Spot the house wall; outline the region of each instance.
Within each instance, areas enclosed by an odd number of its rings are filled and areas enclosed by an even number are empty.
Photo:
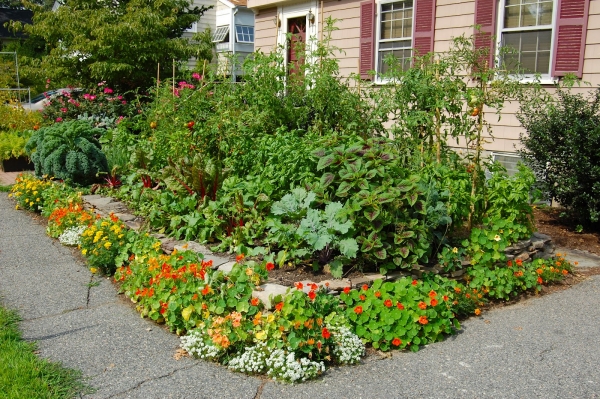
[[[323,2],[323,16],[319,16],[320,6],[316,13],[317,18],[326,18],[330,16],[338,20],[335,26],[340,29],[333,32],[331,44],[344,50],[344,53],[338,55],[341,75],[346,76],[358,72],[360,21],[360,0],[328,0]],[[475,5],[475,0],[437,0],[435,24],[434,51],[443,52],[450,49],[453,38],[464,34],[469,37],[473,32]],[[516,102],[506,103],[499,119],[492,110],[486,110],[486,117],[492,126],[493,140],[488,134],[485,147],[488,151],[514,153],[519,146],[519,135],[523,131],[516,117],[519,106]],[[600,0],[590,0],[588,23],[582,80],[591,83],[592,88],[600,85]],[[277,12],[277,7],[261,8],[256,16],[255,47],[269,53],[274,47],[276,29],[273,21]],[[249,6],[253,8],[253,1],[260,7],[269,2],[265,0],[249,0]],[[464,146],[464,143],[459,143],[457,147]],[[457,146],[454,140],[450,145]],[[553,90],[550,84],[547,89]],[[584,87],[579,91],[587,91]]]

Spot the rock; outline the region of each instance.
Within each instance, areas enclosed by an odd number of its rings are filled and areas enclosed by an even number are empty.
[[[277,284],[266,283],[260,286],[261,291],[253,291],[252,296],[257,298],[261,300],[265,306],[266,309],[272,309],[273,307],[271,300],[278,295],[283,295],[284,297],[289,290],[289,287],[284,286]]]
[[[141,229],[141,223],[134,221],[126,221],[128,222],[124,222],[126,226],[133,230],[138,231]]]
[[[235,261],[229,261],[231,262],[224,263],[218,266],[217,270],[222,272],[225,274],[229,274],[236,263]],[[214,263],[213,266],[214,268]]]
[[[227,258],[222,257],[208,254],[203,254],[203,259],[206,261],[212,261],[212,267],[213,269],[220,268],[220,266],[225,264],[230,263],[229,259]],[[235,264],[237,262],[231,262],[231,263]],[[231,269],[230,267],[229,272]]]
[[[329,289],[335,291],[343,291],[344,288],[352,286],[349,280],[345,279],[335,279],[333,280],[325,280],[318,284],[325,286]],[[325,284],[329,284],[328,286]]]
[[[532,240],[531,243],[531,247],[529,248],[537,249],[541,249],[544,247],[545,241],[540,239],[541,240]]]
[[[115,213],[114,215],[124,222],[131,221],[136,219],[136,216],[131,214],[125,213]]]
[[[462,277],[465,273],[465,269],[459,269],[461,270],[452,271],[450,275],[455,278],[458,277]]]
[[[514,257],[517,261],[518,260],[526,261],[530,259],[530,256],[528,252],[523,252]]]
[[[533,237],[543,240],[545,242],[551,241],[551,237],[547,235],[538,232],[534,232],[536,233],[533,233]]]
[[[520,241],[505,249],[505,252],[510,253],[508,252],[512,253],[516,254],[516,253],[521,251],[531,245],[531,240],[522,240],[524,241]]]

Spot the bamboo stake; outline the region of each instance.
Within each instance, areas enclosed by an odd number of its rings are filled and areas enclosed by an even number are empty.
[[[320,3],[320,40],[318,41],[322,42],[323,40],[323,32],[324,20],[323,7],[324,9],[323,2],[324,4],[323,0],[321,0]]]
[[[436,106],[436,137],[437,141],[436,156],[437,163],[440,164],[441,162],[441,123],[440,110],[438,106]],[[435,74],[436,84],[439,84],[439,58],[436,61],[436,69]]]
[[[157,63],[157,82],[156,80],[157,86],[157,93],[156,91],[157,99],[159,94],[160,80],[160,63]]]

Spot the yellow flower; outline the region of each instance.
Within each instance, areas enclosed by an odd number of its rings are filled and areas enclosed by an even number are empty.
[[[498,235],[495,235],[494,240],[496,241],[500,241],[501,239],[502,238]]]
[[[87,249],[82,249],[81,251],[83,255],[86,255],[87,253]]]
[[[106,241],[108,242],[105,242],[104,246],[107,250],[108,249],[111,247],[112,243],[110,241]]]
[[[89,269],[91,270],[90,271],[94,274],[97,272],[97,269],[93,267]]]
[[[272,323],[273,322],[275,318],[273,314],[269,314],[267,317],[267,321],[268,323]]]
[[[255,334],[255,335],[258,340],[265,340],[267,335],[268,334],[264,331],[260,331]]]
[[[253,269],[249,268],[248,267],[245,271],[245,274],[248,276],[252,276],[253,272]]]
[[[17,210],[19,209],[19,205],[17,204],[15,207],[16,211]]]
[[[454,254],[458,253],[458,248],[456,247],[455,246],[452,250],[452,251]]]

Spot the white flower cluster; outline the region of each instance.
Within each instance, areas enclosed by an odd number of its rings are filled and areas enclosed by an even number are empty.
[[[266,342],[262,342],[252,347],[246,347],[243,354],[234,358],[229,361],[228,367],[232,370],[249,374],[264,374],[266,370],[266,361],[269,356],[269,350],[267,347]]]
[[[180,346],[191,355],[198,358],[206,360],[214,360],[218,358],[221,353],[220,349],[214,345],[205,343],[203,337],[203,333],[199,328],[191,331],[186,335],[180,338],[181,342]]]
[[[328,326],[327,327],[331,333],[335,344],[333,351],[334,356],[339,364],[355,364],[359,362],[361,358],[365,353],[365,346],[360,338],[355,334],[346,326]]]
[[[71,227],[66,229],[59,237],[58,239],[61,244],[68,246],[74,246],[79,245],[82,233],[86,230],[87,226],[83,225],[81,226]]]
[[[314,378],[326,370],[323,362],[314,362],[306,358],[296,359],[293,351],[288,353],[281,349],[274,350],[266,361],[267,370],[267,375],[273,378],[290,382],[303,381]]]

